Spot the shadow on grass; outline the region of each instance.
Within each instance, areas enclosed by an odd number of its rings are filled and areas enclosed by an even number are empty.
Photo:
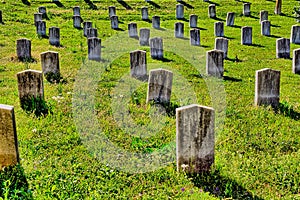
[[[151,23],[153,22],[149,19],[143,19],[143,21],[150,23]]]
[[[21,106],[21,107],[25,112],[29,114],[32,113],[37,117],[41,117],[42,116],[46,117],[48,114],[52,114],[52,108],[44,99],[37,97],[25,97],[20,100]]]
[[[194,7],[193,6],[189,4],[184,1],[183,1],[178,2],[184,5],[184,6],[190,9],[194,9]]]
[[[227,36],[224,36],[224,38],[229,39],[235,39],[235,38]]]
[[[161,7],[159,5],[152,1],[148,1],[148,3],[156,8],[160,9]]]
[[[223,76],[223,79],[226,81],[239,82],[243,81],[241,80],[243,79],[240,79],[232,77],[227,76]]]
[[[244,44],[242,45],[247,46],[260,47],[265,47],[265,46],[258,44]]]
[[[175,116],[176,114],[176,108],[177,108],[181,107],[176,103],[170,102],[161,102],[158,100],[153,100],[149,103],[153,106],[157,105],[158,106],[162,106],[165,110],[165,111],[169,117]]]
[[[128,10],[132,10],[132,7],[124,1],[122,0],[120,0],[116,1],[122,5],[122,6]]]
[[[89,5],[90,9],[97,10],[97,6],[90,0],[83,0]]]
[[[222,19],[218,17],[213,17],[215,18],[210,18],[212,19],[225,22],[227,20]]]
[[[278,104],[280,105],[276,108],[274,108],[275,113],[280,114],[284,116],[288,117],[294,120],[300,120],[300,113],[299,113],[294,110],[292,105],[288,105],[290,104],[287,102],[283,102]]]
[[[277,27],[278,28],[282,26],[278,25],[274,25],[272,24],[269,26],[273,27]]]
[[[242,26],[237,25],[233,25],[228,27],[238,28],[242,28]]]
[[[251,18],[258,19],[260,18],[252,15],[248,16]]]
[[[31,5],[29,1],[27,0],[22,0],[22,3],[29,6]]]
[[[236,56],[235,58],[230,58],[228,57],[224,59],[230,61],[235,62],[241,62],[243,61],[239,59],[237,55]]]
[[[278,38],[282,38],[279,36],[273,35],[269,35],[265,37]]]
[[[204,1],[210,4],[215,4],[217,6],[221,5],[212,1]]]
[[[124,29],[120,28],[114,28],[114,30],[119,31],[126,31]]]
[[[296,17],[295,16],[291,16],[284,13],[281,13],[280,16],[283,16],[296,19]]]
[[[184,22],[189,22],[189,20],[185,18],[179,18],[176,20],[186,21]]]
[[[52,3],[57,4],[55,5],[61,8],[65,8],[65,7],[60,1],[56,1]]]

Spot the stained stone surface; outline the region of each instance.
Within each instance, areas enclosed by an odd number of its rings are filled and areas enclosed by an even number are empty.
[[[221,37],[217,38],[215,40],[215,49],[220,50],[224,52],[224,58],[227,58],[228,46],[228,41],[230,41],[226,38]]]
[[[260,12],[260,22],[265,21],[263,20],[268,20],[268,11],[263,10],[261,11]]]
[[[271,26],[271,25],[270,21],[265,20],[261,22],[261,34],[266,36],[270,36],[271,34],[270,30]]]
[[[90,37],[92,38],[88,38],[88,58],[89,60],[100,61],[101,59],[101,39],[100,39],[96,37]]]
[[[86,21],[84,22],[83,23],[83,34],[86,38],[87,36],[87,29],[92,28],[92,22],[90,21]]]
[[[220,21],[221,22],[215,22],[214,25],[214,32],[216,37],[224,37],[224,23]]]
[[[190,30],[190,44],[193,46],[199,46],[201,45],[200,40],[200,29],[194,29]]]
[[[79,6],[75,6],[74,8],[73,6],[73,16],[78,15],[76,16],[80,16],[80,7]]]
[[[81,24],[83,21],[81,17],[82,16],[76,15],[74,16],[73,17],[73,27],[76,28],[81,28]]]
[[[128,31],[129,37],[138,38],[137,25],[137,23],[134,23],[132,22],[128,24]]]
[[[290,40],[286,38],[280,38],[276,40],[276,58],[290,58]]]
[[[110,6],[109,9],[109,17],[116,16],[116,7],[114,6]]]
[[[244,27],[242,27],[241,32],[241,44],[244,45],[251,45],[252,43],[252,27],[246,26]]]
[[[300,26],[296,25],[293,25],[291,29],[291,36],[290,40],[292,40],[289,42],[296,44],[300,44]]]
[[[211,18],[216,18],[216,5],[214,4],[210,4],[208,10],[208,16]]]
[[[183,19],[184,17],[184,5],[182,4],[177,4],[176,7],[176,19]]]
[[[139,42],[141,46],[149,46],[150,30],[151,29],[145,28],[141,28],[140,31]]]
[[[198,16],[193,14],[191,16],[190,14],[190,19],[189,24],[190,22],[190,28],[197,28],[197,26]]]
[[[158,16],[153,16],[152,19],[152,27],[156,29],[159,29],[160,27],[160,17]]]
[[[40,54],[41,58],[41,61],[42,71],[45,76],[46,79],[51,82],[58,81],[59,81],[60,77],[60,73],[59,58],[59,53],[57,52],[52,51],[48,51]]]
[[[142,20],[148,20],[149,19],[148,12],[148,7],[142,7],[141,11],[142,15]]]
[[[233,12],[228,12],[227,15],[226,22],[226,26],[234,26],[235,13]]]
[[[146,55],[146,51],[138,50],[130,52],[130,75],[133,77],[140,78],[138,79],[143,79],[147,77],[147,66]]]
[[[178,38],[184,38],[184,24],[181,22],[176,22],[175,25],[175,37]]]
[[[52,45],[59,47],[60,45],[60,28],[56,27],[50,27],[49,30],[49,43]]]
[[[150,46],[150,54],[153,59],[163,59],[163,39],[159,37],[154,37],[149,40]]]
[[[224,52],[220,50],[212,50],[206,52],[206,73],[209,75],[214,76],[218,78],[222,78],[223,77],[224,69]]]
[[[293,50],[293,64],[292,69],[293,73],[298,74],[300,74],[300,48]]]
[[[119,26],[118,16],[114,15],[110,17],[111,23],[111,28],[114,29],[118,29],[119,28],[118,24]]]
[[[27,61],[25,60],[31,59],[31,41],[27,39],[23,38],[24,39],[18,39],[17,42],[17,49],[16,47],[17,55],[18,59],[22,61]]]
[[[251,3],[244,3],[243,6],[243,15],[246,16],[250,16],[251,15],[250,6],[251,8]]]

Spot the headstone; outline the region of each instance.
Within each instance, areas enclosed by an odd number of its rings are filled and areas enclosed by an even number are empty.
[[[260,23],[265,20],[268,20],[268,11],[263,10],[261,11],[260,12]]]
[[[291,29],[291,36],[290,40],[292,40],[289,42],[296,44],[300,44],[300,26],[296,25],[293,25]]]
[[[1,169],[6,166],[9,166],[14,165],[18,163],[20,159],[19,156],[18,146],[18,142],[16,130],[16,125],[14,111],[14,107],[8,105],[0,104],[0,116],[1,120],[0,127],[0,169]]]
[[[300,74],[300,49],[297,49],[293,50],[293,62],[292,69],[293,73],[298,74]]]
[[[82,16],[76,15],[74,16],[73,17],[73,24],[74,28],[81,28],[81,24],[83,21],[81,17]]]
[[[148,20],[149,19],[148,14],[148,7],[142,7],[141,11],[142,13],[142,20]]]
[[[255,90],[255,105],[259,106],[262,105],[266,105],[266,106],[270,105],[275,108],[278,107],[279,103],[280,89],[280,71],[275,70],[266,68],[264,69],[258,70],[256,71]]]
[[[250,16],[251,15],[250,6],[251,8],[251,3],[244,3],[243,6],[243,15],[246,16]]]
[[[158,37],[154,37],[149,40],[150,46],[150,54],[153,59],[163,59],[163,42],[162,38]]]
[[[218,78],[222,78],[223,77],[224,69],[224,52],[220,50],[212,50],[206,52],[206,73],[209,75],[214,76]]]
[[[46,7],[42,6],[38,8],[38,13],[41,13],[43,18],[46,18],[47,14],[46,13]]]
[[[109,18],[113,17],[111,16],[116,16],[116,7],[114,6],[110,6],[109,9]]]
[[[80,7],[79,6],[75,6],[74,8],[73,6],[73,16],[80,16]]]
[[[215,22],[214,24],[214,28],[215,36],[218,37],[224,37],[224,23],[220,21],[219,22]]]
[[[40,13],[35,13],[34,16],[34,22],[35,26],[37,21],[42,21],[42,14]]]
[[[228,48],[228,42],[229,40],[227,38],[219,37],[215,39],[215,49],[220,50],[224,52],[224,58],[227,58]]]
[[[280,38],[276,40],[276,58],[290,58],[290,40],[286,38]]]
[[[96,28],[88,28],[87,31],[87,39],[93,37],[98,37],[98,32]]]
[[[128,25],[128,29],[129,37],[137,38],[138,37],[137,28],[137,23],[129,23]]]
[[[244,27],[242,27],[241,32],[241,44],[244,45],[251,45],[252,43],[252,27],[246,26]]]
[[[27,70],[17,73],[18,85],[18,90],[20,102],[22,109],[28,109],[28,108],[32,103],[33,99],[44,100],[44,92],[43,79],[43,75],[41,71],[31,70]]]
[[[182,4],[177,4],[176,7],[176,19],[183,19],[184,17],[184,5]]]
[[[266,20],[265,20],[261,22],[261,34],[266,36],[270,36],[271,35],[270,32],[271,25],[270,21]]]
[[[0,23],[2,24],[3,23],[2,14],[2,10],[0,10]]]
[[[60,45],[60,29],[57,27],[50,27],[49,30],[49,43],[52,45],[59,47]]]
[[[37,21],[36,24],[36,32],[38,35],[43,37],[46,36],[46,22],[44,21]]]
[[[194,46],[199,46],[201,45],[200,40],[200,29],[194,29],[190,30],[190,44]]]
[[[118,20],[118,16],[114,15],[110,18],[111,22],[111,28],[114,29],[118,29],[119,28],[118,23],[119,23]]]
[[[150,29],[145,28],[141,28],[140,31],[139,42],[141,46],[149,46],[150,30]]]
[[[88,38],[88,58],[89,60],[100,61],[101,59],[101,39],[100,39],[96,37],[91,37],[93,38]]]
[[[176,22],[178,23],[175,23],[175,37],[178,38],[184,38],[184,24],[180,22]]]
[[[190,16],[190,22],[189,20],[190,24],[190,28],[197,28],[197,26],[198,16],[193,14],[191,15]]]
[[[211,18],[215,18],[216,16],[216,8],[215,4],[210,4],[209,7],[208,12],[208,16]]]
[[[17,56],[19,60],[24,61],[29,61],[27,60],[31,59],[31,41],[27,39],[18,39],[17,42]]]
[[[153,101],[157,103],[169,103],[170,101],[172,89],[173,74],[171,71],[163,69],[153,69],[155,70],[150,70],[149,75],[148,85],[147,100],[147,104],[151,101]]]
[[[41,61],[42,71],[45,77],[49,82],[53,82],[61,80],[60,79],[60,73],[59,60],[59,56],[58,52],[51,51],[47,51],[40,54],[41,58]]]
[[[214,133],[215,125],[215,113],[213,108],[194,104],[186,106],[184,106],[176,109],[176,147],[177,167],[177,171],[184,171],[188,173],[199,173],[206,172],[210,171],[211,166],[214,162],[215,137]]]
[[[152,19],[152,27],[156,29],[160,29],[160,17],[158,16],[153,16]]]
[[[84,36],[87,37],[87,29],[92,28],[92,22],[88,21],[84,21],[86,22],[83,22],[83,28]]]
[[[131,77],[134,77],[144,79],[147,77],[147,68],[146,55],[146,51],[138,50],[130,52],[130,73]]]
[[[234,26],[235,13],[233,12],[228,12],[227,15],[226,22],[226,26]]]

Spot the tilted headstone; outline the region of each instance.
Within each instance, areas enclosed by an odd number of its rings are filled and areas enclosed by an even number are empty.
[[[228,12],[227,15],[226,22],[226,26],[234,26],[235,13],[233,12]]]
[[[0,169],[7,166],[11,166],[16,164],[19,162],[20,158],[19,159],[18,142],[16,129],[16,125],[14,111],[14,107],[8,105],[0,104],[0,122],[1,120],[0,127]]]
[[[129,23],[128,26],[128,31],[129,37],[137,38],[138,36],[137,27],[137,23]]]
[[[84,22],[83,23],[83,34],[86,38],[87,36],[87,29],[92,28],[92,22],[90,21],[86,21]]]
[[[208,16],[211,18],[216,18],[216,8],[215,4],[210,4],[208,10]]]
[[[73,16],[80,16],[80,7],[79,6],[75,6],[74,8],[73,6]]]
[[[178,23],[175,23],[175,37],[178,38],[184,38],[184,24],[180,22],[176,22]]]
[[[37,21],[36,24],[36,32],[38,35],[43,37],[46,36],[46,22],[44,21]]]
[[[224,37],[224,23],[220,21],[219,22],[215,22],[214,25],[214,32],[216,37]]]
[[[293,61],[292,68],[292,72],[296,74],[300,74],[300,49],[297,49],[293,50]]]
[[[81,17],[82,16],[76,15],[74,16],[73,17],[73,24],[74,28],[81,28],[81,24],[83,21]]]
[[[46,7],[42,6],[40,7],[38,7],[38,13],[41,13],[43,18],[46,18],[47,14],[46,11]]]
[[[296,25],[293,25],[291,29],[291,36],[290,40],[292,40],[289,42],[296,44],[300,44],[300,26]]]
[[[116,7],[114,6],[109,6],[109,18],[113,17],[111,16],[116,16]]]
[[[154,37],[149,40],[150,46],[150,54],[153,59],[163,59],[163,39],[159,37]]]
[[[280,38],[276,40],[276,58],[290,58],[290,40],[286,38]]]
[[[60,29],[57,27],[50,27],[49,30],[49,43],[52,45],[59,47],[60,45]]]
[[[49,82],[53,82],[61,80],[60,79],[60,75],[59,58],[59,53],[57,52],[52,51],[48,51],[40,54],[41,58],[41,61],[42,71],[45,77]]]
[[[37,21],[42,21],[42,14],[40,13],[35,13],[34,16],[34,22],[35,26]]]
[[[17,56],[19,60],[26,61],[30,59],[31,59],[31,41],[27,39],[23,39],[25,38],[21,39],[18,39],[17,42]]]
[[[200,40],[200,29],[194,29],[190,30],[190,44],[194,46],[199,46],[201,45]]]
[[[149,19],[148,12],[148,7],[142,7],[141,11],[142,15],[142,20],[148,20]]]
[[[152,27],[156,29],[159,29],[160,27],[160,17],[158,16],[153,16],[152,19]]]
[[[186,106],[184,106],[176,109],[176,147],[177,167],[177,171],[184,171],[188,173],[199,173],[206,172],[210,171],[211,165],[214,163],[215,139],[214,131],[215,127],[215,112],[213,108],[194,104]]]
[[[270,21],[266,20],[265,20],[261,22],[261,34],[266,36],[270,36],[271,35],[270,32],[271,25]]]
[[[242,27],[241,32],[241,44],[244,45],[251,45],[252,43],[252,27],[246,26],[244,27]]]
[[[182,4],[177,4],[176,7],[176,19],[183,19],[184,17],[184,5]]]
[[[224,52],[224,58],[227,58],[228,48],[228,41],[230,41],[226,38],[220,37],[219,38],[215,38],[215,49],[220,50]]]
[[[150,30],[150,29],[145,28],[141,28],[140,31],[139,42],[141,46],[149,46]]]
[[[146,55],[146,51],[138,50],[130,52],[130,73],[131,77],[142,78],[143,80],[146,76],[147,78],[147,66]]]
[[[222,78],[223,77],[224,69],[224,52],[220,50],[212,50],[206,52],[206,73],[209,75],[214,76],[218,78]]]
[[[190,24],[190,28],[197,28],[197,26],[198,16],[193,14],[191,15],[190,16],[190,22],[189,20]]]
[[[261,11],[260,12],[260,23],[263,21],[268,20],[268,11],[263,10]]]
[[[88,28],[87,31],[87,39],[93,37],[98,37],[98,32],[96,28]]]
[[[169,103],[170,101],[172,89],[173,74],[171,71],[163,69],[153,69],[155,70],[150,70],[149,75],[148,86],[147,99],[147,103],[151,101],[153,101],[157,103]]]
[[[266,105],[266,106],[270,105],[275,108],[278,107],[279,103],[280,93],[280,71],[275,70],[267,68],[259,70],[256,71],[255,90],[255,105],[259,106],[262,105]]]
[[[243,6],[243,15],[246,16],[250,16],[251,15],[250,6],[251,8],[251,3],[244,3]]]
[[[110,16],[111,24],[111,28],[114,29],[118,29],[119,27],[119,25],[118,16],[114,15],[111,17]]]
[[[88,38],[88,58],[89,60],[100,61],[101,59],[101,39],[100,39],[96,37],[90,37],[92,38]]]

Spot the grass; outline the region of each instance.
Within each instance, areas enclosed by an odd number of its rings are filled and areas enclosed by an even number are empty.
[[[225,80],[215,80],[205,76],[205,52],[214,48],[214,22],[218,21],[207,17],[208,3],[201,1],[186,1],[185,14],[185,38],[190,34],[187,19],[190,14],[199,14],[198,25],[201,29],[201,47],[190,47],[188,39],[175,39],[173,35],[176,1],[166,0],[159,0],[149,3],[142,1],[127,1],[120,3],[108,0],[94,1],[61,1],[59,5],[46,1],[22,1],[2,0],[1,5],[4,24],[0,24],[0,103],[14,105],[21,162],[19,166],[3,168],[0,174],[0,199],[144,199],[215,199],[222,198],[245,199],[300,199],[300,166],[299,75],[292,74],[292,61],[288,59],[275,59],[275,40],[280,37],[290,38],[290,27],[296,23],[293,13],[294,6],[298,6],[298,2],[290,0],[284,1],[282,9],[283,15],[273,15],[275,1],[251,1],[251,17],[242,16],[243,2],[224,0],[215,0],[218,20],[225,20],[227,12],[236,12],[235,27],[225,27],[225,36],[229,38],[228,60],[225,60]],[[216,146],[215,163],[210,174],[201,174],[193,176],[176,172],[174,139],[176,131],[174,108],[194,103],[215,107],[216,111]],[[18,98],[16,73],[26,69],[41,70],[40,53],[50,50],[59,52],[61,83],[49,83],[44,78],[45,98],[43,105],[50,106],[52,114],[38,117],[34,114],[22,110]],[[146,104],[147,83],[129,78],[129,52],[138,48],[147,51],[148,70],[159,68],[171,70],[174,74],[171,102],[166,111],[162,108],[164,114],[155,111],[155,106]],[[150,17],[158,14],[161,18],[161,26],[166,30],[156,31],[151,29],[151,36],[162,36],[164,40],[164,61],[151,60],[149,47],[139,47],[137,40],[127,37],[127,24],[133,21],[137,22],[138,28],[151,27],[151,23],[141,20],[141,6],[148,6]],[[277,112],[268,107],[254,107],[254,96],[255,71],[267,67],[281,71],[280,106]],[[74,28],[72,20],[72,6],[81,6],[82,19],[92,21],[102,41],[104,63],[87,62],[87,44],[82,31]],[[37,12],[37,8],[42,5],[47,7],[47,29],[52,26],[60,27],[61,39],[61,47],[50,46],[48,39],[37,37],[33,23],[33,14]],[[24,37],[31,40],[33,61],[29,62],[18,62],[16,55],[16,40]],[[260,36],[259,10],[268,10],[272,37]],[[253,27],[253,46],[240,45],[240,27],[248,25]],[[107,8],[115,4],[120,21],[120,30],[111,30]],[[291,43],[291,52],[300,46]],[[146,154],[152,155],[141,161]]]

